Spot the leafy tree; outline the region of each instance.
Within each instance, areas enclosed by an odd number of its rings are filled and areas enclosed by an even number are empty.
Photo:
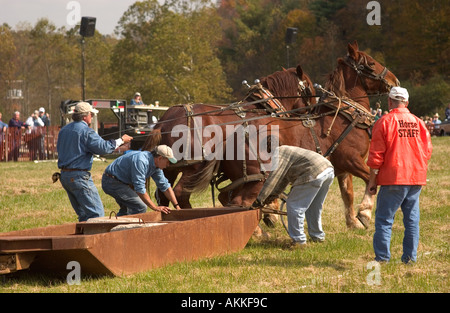
[[[0,28],[0,94],[2,95],[0,105],[0,112],[2,112],[4,119],[13,112],[8,107],[6,101],[4,100],[10,85],[8,82],[14,79],[14,76],[16,64],[16,47],[10,29],[8,25],[2,25]],[[9,110],[5,110],[8,108]]]
[[[432,114],[437,113],[444,117],[444,111],[450,101],[450,83],[444,79],[439,74],[431,78],[421,85],[414,85],[407,81],[403,86],[408,89],[410,96],[408,108],[415,114],[418,116],[434,115]]]
[[[226,84],[221,65],[215,54],[215,44],[218,39],[218,21],[213,10],[205,5],[196,11],[190,11],[190,7],[186,3],[176,6],[170,3],[161,5],[155,0],[149,0],[134,3],[124,14],[119,22],[117,32],[122,38],[115,48],[112,57],[111,67],[114,81],[120,90],[131,98],[134,92],[139,91],[143,94],[144,102],[148,103],[157,100],[166,105],[190,102],[222,102],[229,98],[230,89]],[[204,0],[197,3],[202,4]]]

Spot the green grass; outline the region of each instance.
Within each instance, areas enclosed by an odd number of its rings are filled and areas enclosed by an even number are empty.
[[[418,263],[408,266],[401,263],[403,228],[401,210],[396,214],[391,245],[392,259],[390,263],[381,265],[377,271],[379,281],[372,280],[375,268],[370,267],[373,256],[372,241],[374,230],[373,224],[366,230],[348,230],[345,224],[343,204],[335,181],[331,188],[324,207],[323,222],[326,238],[325,243],[312,243],[304,250],[291,251],[284,248],[284,242],[289,239],[281,223],[274,228],[262,227],[271,237],[263,239],[252,238],[242,251],[234,254],[191,262],[183,262],[126,277],[82,277],[81,285],[67,285],[65,278],[22,272],[0,278],[0,292],[42,292],[47,293],[84,292],[103,293],[132,292],[171,293],[262,292],[293,293],[315,292],[368,293],[376,292],[411,293],[449,292],[449,263],[450,163],[450,137],[433,138],[434,152],[429,166],[428,185],[424,187],[421,196],[421,235],[418,253]],[[0,232],[72,222],[76,222],[76,216],[60,183],[52,184],[51,174],[58,169],[55,163],[30,163],[0,163]],[[118,210],[115,201],[101,190],[100,182],[102,173],[110,161],[94,163],[92,174],[105,207],[105,214]],[[194,207],[212,207],[210,190],[192,198]],[[354,179],[356,203],[362,199],[364,184],[360,179]]]

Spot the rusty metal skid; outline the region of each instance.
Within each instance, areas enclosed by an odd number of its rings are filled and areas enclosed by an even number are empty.
[[[167,215],[156,212],[151,212],[135,215],[125,218],[103,218],[81,223],[75,223],[31,229],[0,234],[0,274],[5,274],[28,268],[34,271],[49,271],[55,273],[68,273],[67,264],[72,261],[79,262],[82,274],[124,276],[177,262],[216,256],[239,251],[244,248],[260,220],[260,211],[234,207],[228,208],[210,208],[173,211]]]

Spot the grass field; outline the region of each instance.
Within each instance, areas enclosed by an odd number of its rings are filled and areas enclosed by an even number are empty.
[[[421,233],[417,264],[407,266],[400,262],[402,250],[403,227],[401,210],[396,214],[391,245],[392,259],[390,263],[379,265],[373,264],[372,240],[374,231],[373,223],[367,230],[348,230],[345,225],[343,207],[336,180],[332,186],[324,206],[323,221],[326,238],[325,243],[312,243],[304,250],[291,251],[284,248],[284,241],[289,239],[281,223],[274,228],[263,227],[271,236],[265,239],[251,239],[243,251],[229,255],[192,262],[184,262],[126,277],[82,277],[81,285],[69,285],[64,278],[22,272],[0,278],[0,292],[12,293],[17,292],[45,293],[86,292],[115,293],[119,292],[186,293],[194,292],[201,293],[293,293],[316,292],[351,293],[391,292],[396,293],[446,293],[450,292],[449,279],[450,260],[449,256],[450,228],[450,137],[433,138],[434,149],[428,172],[429,183],[423,190],[421,196]],[[56,163],[11,163],[0,163],[0,232],[72,222],[76,222],[76,216],[60,183],[52,184],[51,176],[57,169]],[[92,174],[104,204],[106,215],[118,207],[112,198],[104,194],[100,187],[101,176],[109,162],[94,161]],[[211,193],[208,191],[195,197],[192,202],[196,208],[212,206]],[[362,199],[364,185],[360,179],[355,179],[356,203]]]

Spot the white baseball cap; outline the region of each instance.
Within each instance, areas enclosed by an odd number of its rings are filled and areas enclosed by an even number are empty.
[[[404,101],[408,101],[409,97],[409,95],[407,89],[400,87],[392,87],[389,94],[389,97],[396,100]]]
[[[173,150],[168,146],[166,145],[160,145],[156,147],[155,150],[157,154],[166,158],[169,159],[170,162],[174,164],[178,162],[177,161],[173,154]]]
[[[39,110],[39,112],[41,112],[45,113],[45,111],[44,107],[40,107]]]

